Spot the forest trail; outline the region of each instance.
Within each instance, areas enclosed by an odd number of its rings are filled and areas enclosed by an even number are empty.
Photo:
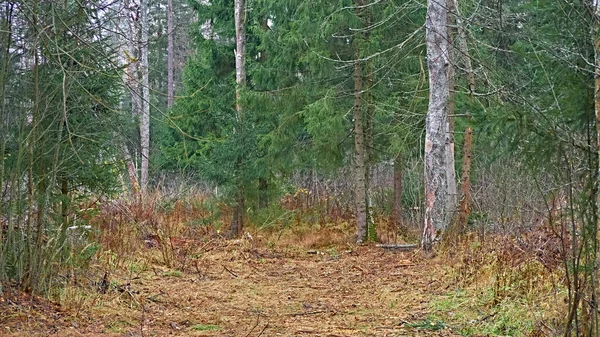
[[[111,277],[111,287],[106,294],[97,294],[93,304],[82,310],[71,309],[54,313],[51,306],[35,305],[7,316],[7,311],[18,304],[5,300],[1,335],[23,336],[238,336],[454,336],[452,329],[427,320],[430,310],[429,302],[435,296],[447,293],[450,285],[444,283],[445,268],[434,260],[423,259],[419,252],[394,252],[370,246],[349,246],[321,251],[313,250],[279,250],[256,248],[241,239],[236,242],[222,241],[203,254],[182,273],[152,265],[137,273]]]

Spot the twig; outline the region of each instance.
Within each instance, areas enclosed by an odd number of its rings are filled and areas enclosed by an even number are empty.
[[[386,249],[409,250],[410,250],[418,248],[418,244],[377,244],[376,247]]]
[[[257,337],[260,337],[266,329],[266,328],[270,327],[269,326],[268,322],[263,328]]]
[[[256,323],[248,333],[245,337],[248,337],[254,330],[258,325],[260,320],[260,314],[261,313],[257,314],[257,318]]]
[[[223,265],[223,268],[233,276],[236,278],[238,278],[238,275],[236,274],[232,271]]]
[[[288,315],[293,317],[298,316],[303,316],[317,314],[324,313],[328,311],[326,310],[318,310],[314,311],[306,312],[296,313],[288,314]]]

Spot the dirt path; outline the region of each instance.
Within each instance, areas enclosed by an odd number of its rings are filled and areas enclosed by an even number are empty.
[[[443,274],[443,268],[410,252],[391,252],[372,247],[348,247],[321,252],[315,251],[275,251],[264,248],[255,248],[241,244],[217,247],[201,257],[198,264],[183,273],[152,267],[126,279],[112,278],[113,289],[104,295],[98,295],[92,306],[84,311],[63,313],[53,320],[48,319],[40,324],[31,313],[20,326],[7,319],[4,331],[7,335],[22,336],[42,335],[73,336],[255,336],[453,336],[451,329],[435,330],[435,325],[427,329],[415,327],[426,322],[429,308],[428,303],[433,296],[447,291],[440,280]]]

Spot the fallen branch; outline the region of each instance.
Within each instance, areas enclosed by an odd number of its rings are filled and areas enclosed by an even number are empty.
[[[236,278],[238,278],[238,275],[236,274],[232,271],[223,265],[223,268],[233,276]]]
[[[418,248],[420,246],[417,244],[377,244],[376,247],[385,249],[404,250],[410,250]]]
[[[328,311],[326,310],[318,310],[314,311],[306,312],[296,313],[288,314],[288,315],[293,317],[298,316],[303,316],[317,314],[324,313]]]

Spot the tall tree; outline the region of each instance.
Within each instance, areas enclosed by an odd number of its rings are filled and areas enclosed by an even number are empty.
[[[430,250],[434,241],[447,226],[447,205],[446,155],[445,149],[447,125],[447,110],[449,95],[449,85],[447,68],[449,64],[449,48],[447,24],[447,0],[429,0],[427,8],[426,29],[427,62],[429,75],[429,105],[426,120],[425,153],[424,155],[425,201],[424,225],[422,240],[422,245],[425,250]]]
[[[244,109],[241,100],[241,95],[246,86],[246,7],[245,0],[235,0],[234,5],[235,35],[236,46],[235,49],[235,63],[236,85],[236,100],[237,122],[238,128],[233,131],[238,133],[238,138],[244,140]],[[243,226],[245,211],[244,207],[245,201],[244,190],[243,185],[239,184],[237,194],[236,204],[234,210],[230,231],[230,236],[238,236]],[[242,159],[241,154],[235,166],[239,166]]]
[[[167,48],[167,101],[167,107],[169,108],[173,105],[175,88],[174,79],[175,60],[174,39],[173,14],[173,0],[168,0],[167,11],[167,37],[168,41]]]
[[[148,12],[149,8],[147,0],[140,0],[140,4],[141,36],[139,47],[141,59],[141,101],[142,107],[140,119],[140,136],[141,162],[140,187],[142,192],[146,191],[148,184],[149,148],[150,150],[150,109],[149,72],[148,53],[149,55],[149,44],[148,33],[149,29]]]

